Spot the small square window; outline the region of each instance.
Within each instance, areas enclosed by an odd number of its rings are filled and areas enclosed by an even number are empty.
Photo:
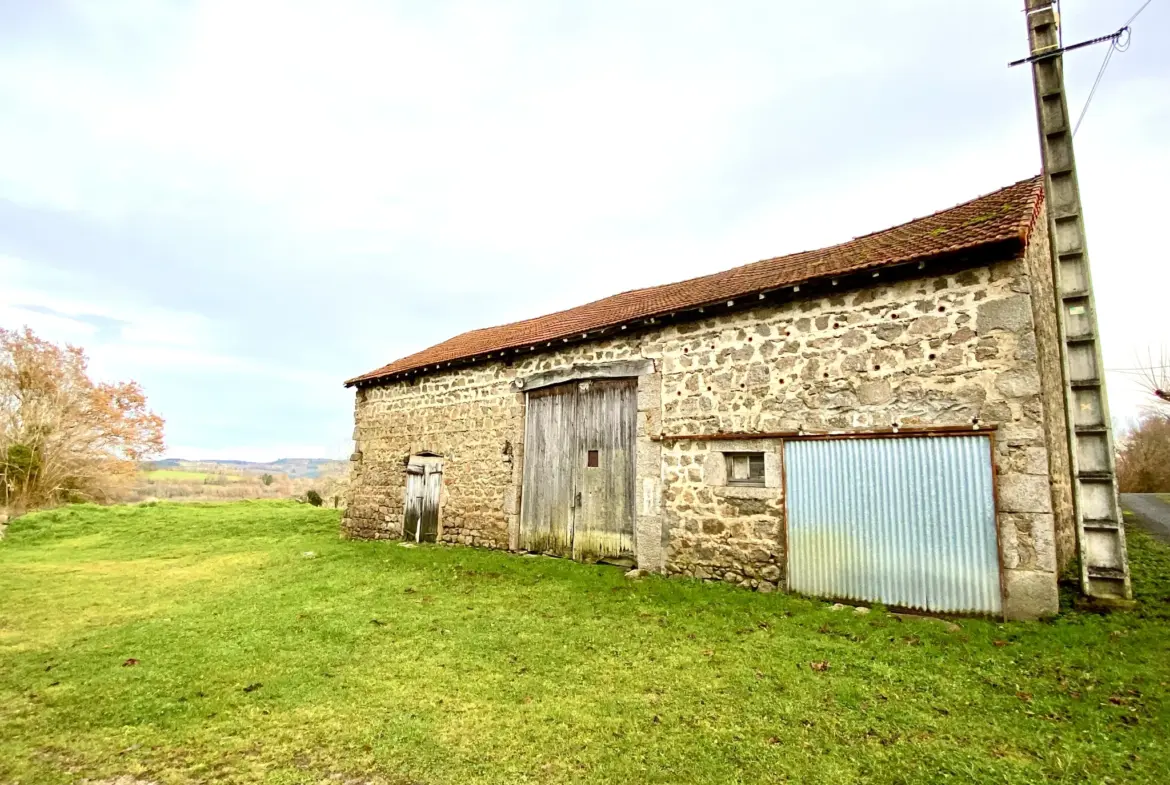
[[[587,455],[587,468],[597,468],[599,465],[599,450],[588,450]]]
[[[764,467],[764,455],[761,451],[756,453],[725,453],[727,484],[737,486],[756,486],[761,487],[765,486]]]

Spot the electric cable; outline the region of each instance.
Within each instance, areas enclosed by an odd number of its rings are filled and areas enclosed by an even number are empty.
[[[1074,137],[1084,120],[1090,105],[1107,69],[1113,55],[1117,51],[1123,52],[1129,49],[1132,37],[1131,25],[1142,12],[1151,4],[1153,0],[1146,0],[1118,31],[1115,38],[1111,41],[1095,80],[1073,130]]]

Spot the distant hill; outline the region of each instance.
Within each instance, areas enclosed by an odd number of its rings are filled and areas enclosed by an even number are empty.
[[[316,458],[284,458],[270,462],[253,462],[237,460],[190,460],[179,458],[172,458],[153,461],[143,462],[142,469],[146,471],[167,469],[210,472],[237,472],[280,474],[287,475],[290,479],[305,478],[312,478],[343,473],[348,469],[348,461]]]

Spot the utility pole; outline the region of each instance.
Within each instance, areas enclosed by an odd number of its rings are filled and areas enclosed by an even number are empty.
[[[1126,601],[1132,598],[1125,537],[1117,489],[1113,436],[1106,392],[1086,238],[1073,147],[1073,133],[1066,101],[1058,14],[1053,0],[1025,0],[1036,107],[1044,172],[1051,253],[1056,294],[1065,401],[1082,589],[1087,596],[1106,601]]]

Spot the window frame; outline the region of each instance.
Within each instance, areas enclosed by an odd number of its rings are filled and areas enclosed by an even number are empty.
[[[766,460],[764,451],[725,451],[724,455],[725,467],[725,485],[729,487],[766,487]],[[739,479],[735,478],[733,464],[737,459],[746,460],[748,464],[748,477]],[[754,476],[752,469],[758,466],[758,476]]]

